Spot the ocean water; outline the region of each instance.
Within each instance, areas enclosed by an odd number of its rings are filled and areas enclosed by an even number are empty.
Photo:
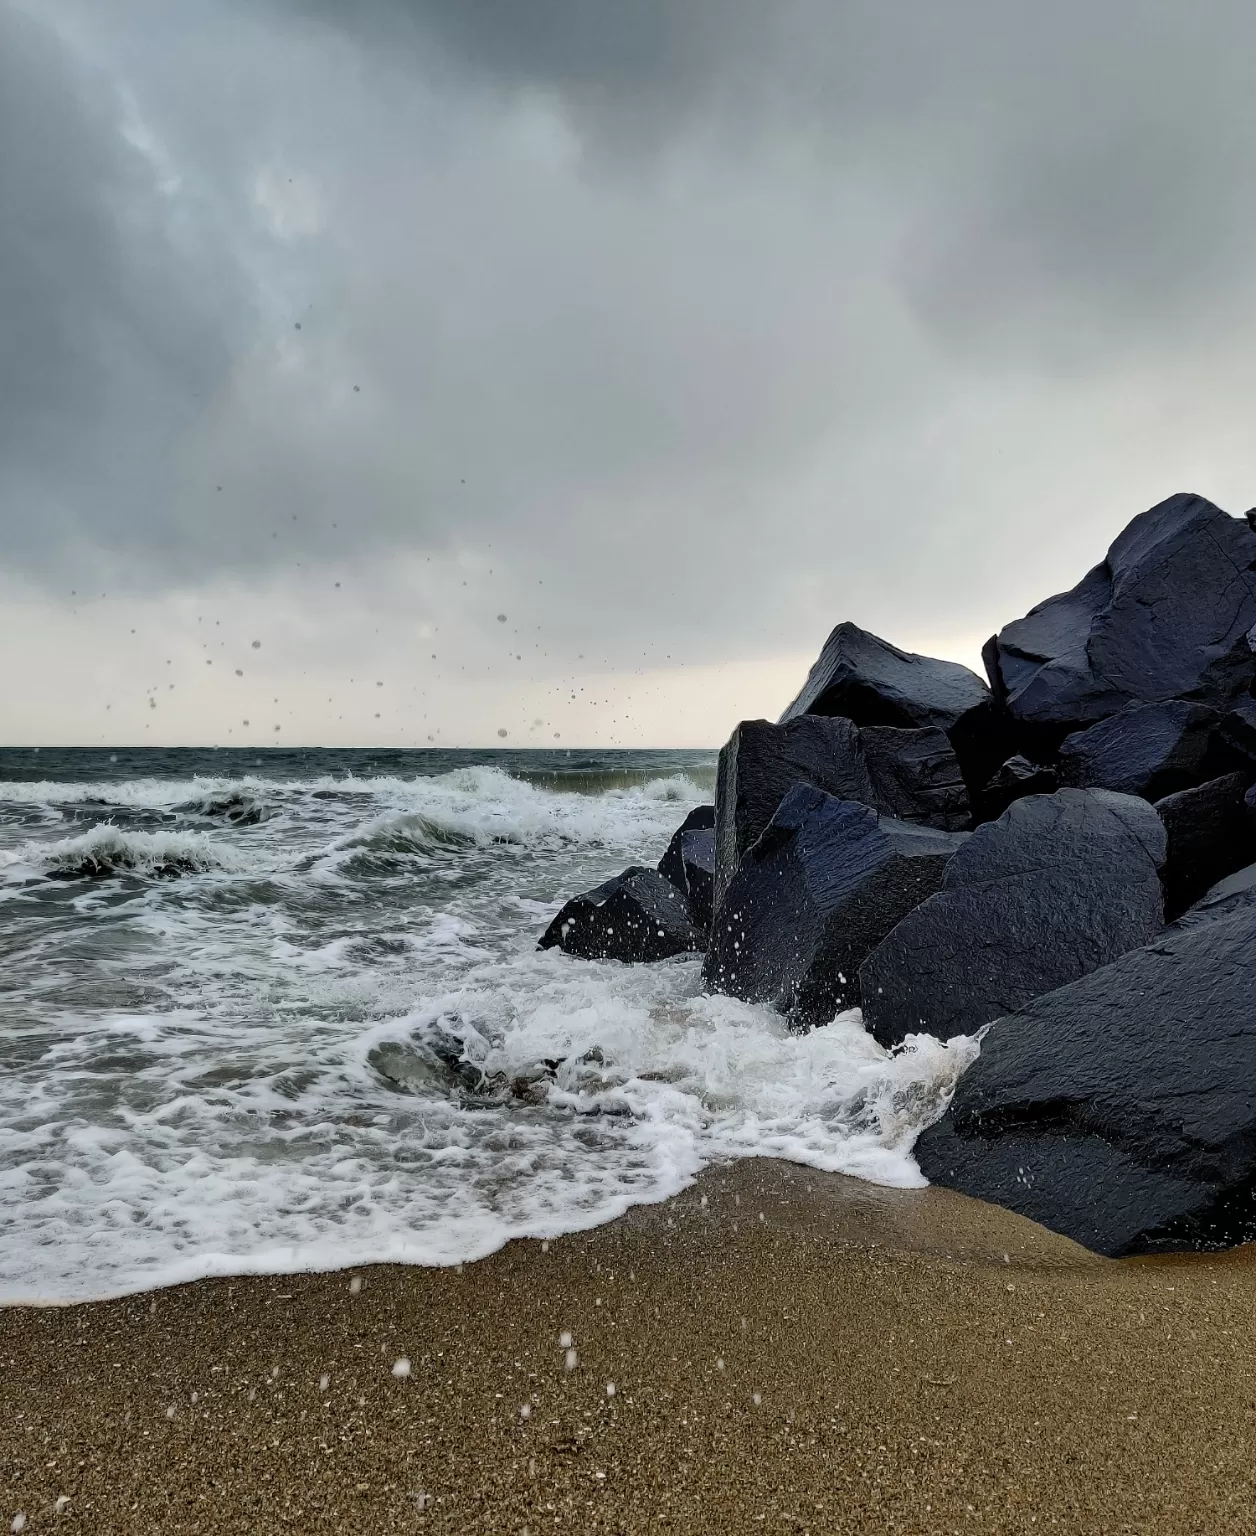
[[[239,750],[0,751],[0,1301],[95,1298],[210,1275],[325,1269],[385,1260],[444,1265],[484,1255],[514,1236],[558,1237],[679,1191],[710,1161],[766,1154],[899,1186],[923,1183],[909,1152],[919,1128],[938,1114],[975,1046],[920,1037],[888,1056],[849,1013],[807,1036],[792,1036],[773,1011],[703,994],[697,958],[641,967],[583,962],[535,945],[561,901],[634,861],[655,862],[686,811],[713,796],[714,753]]]

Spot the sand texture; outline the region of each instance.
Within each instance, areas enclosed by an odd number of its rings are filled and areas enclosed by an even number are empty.
[[[75,1309],[15,1308],[0,1313],[0,1532],[21,1512],[28,1533],[495,1532],[1156,1532],[1256,1530],[1256,1268],[1248,1254],[1105,1263],[1017,1218],[941,1190],[888,1191],[781,1163],[755,1162],[710,1171],[686,1195],[585,1235],[516,1245],[462,1271],[373,1267],[351,1274],[220,1280]]]

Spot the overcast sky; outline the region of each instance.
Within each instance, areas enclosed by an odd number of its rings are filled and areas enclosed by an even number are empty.
[[[969,661],[991,630],[1082,575],[1129,517],[1175,490],[1200,491],[1238,514],[1256,499],[1256,12],[1246,3],[951,0],[943,6],[796,0],[0,0],[0,645],[0,736],[11,742],[424,743],[718,745],[739,717],[779,713],[833,624],[849,618],[903,645]]]

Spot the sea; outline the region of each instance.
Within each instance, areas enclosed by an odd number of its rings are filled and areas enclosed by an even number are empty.
[[[686,812],[713,799],[716,754],[703,751],[214,750],[208,749],[0,750],[0,1302],[71,1302],[212,1276],[326,1270],[382,1261],[444,1266],[475,1259],[516,1238],[558,1238],[679,1192],[712,1162],[770,1156],[900,1187],[924,1183],[910,1152],[917,1133],[940,1113],[976,1044],[919,1036],[887,1054],[850,1011],[808,1034],[793,1034],[773,1010],[705,992],[699,956],[646,965],[587,962],[536,945],[563,901],[632,863],[655,863]]]

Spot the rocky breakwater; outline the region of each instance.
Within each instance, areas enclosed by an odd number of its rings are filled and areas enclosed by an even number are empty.
[[[847,622],[833,630],[799,695],[778,722],[741,721],[720,755],[715,807],[700,808],[678,830],[657,871],[635,868],[565,906],[540,942],[580,955],[635,962],[703,949],[706,986],[778,1008],[794,1029],[811,1029],[856,1006],[880,1043],[897,1049],[913,1034],[980,1035],[982,1048],[942,1119],[920,1136],[916,1154],[929,1179],[1012,1208],[1107,1255],[1233,1244],[1256,1237],[1256,511],[1236,519],[1197,495],[1177,495],[1133,519],[1083,580],[1003,628],[982,651],[989,682],[958,664],[907,653]]]

